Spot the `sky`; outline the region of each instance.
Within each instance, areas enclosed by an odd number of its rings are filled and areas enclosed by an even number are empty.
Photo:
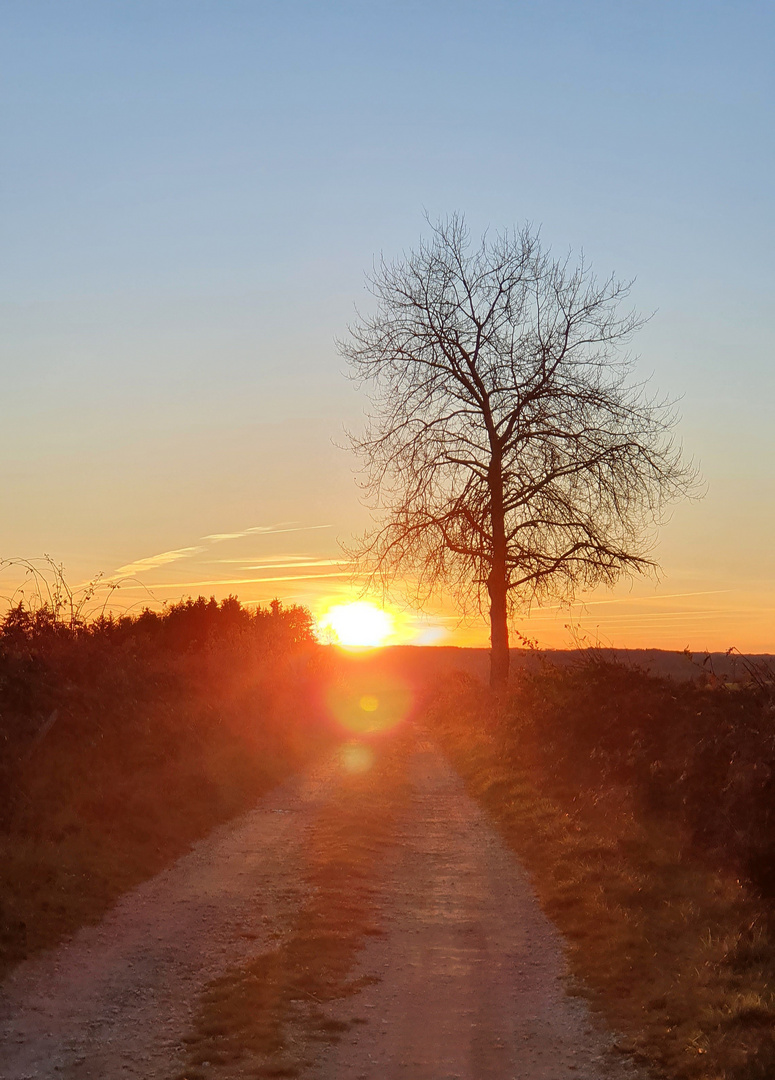
[[[637,337],[637,374],[680,402],[682,443],[705,477],[705,498],[677,506],[658,543],[661,576],[582,598],[571,610],[547,607],[514,624],[544,646],[589,639],[612,645],[775,652],[775,557],[773,252],[775,7],[765,2],[494,2],[139,0],[105,2],[5,0],[0,5],[0,372],[0,527],[0,594],[13,596],[20,570],[13,560],[51,557],[76,587],[102,574],[97,601],[128,609],[199,594],[304,603],[316,614],[357,594],[339,545],[369,526],[342,431],[361,425],[366,401],[345,377],[335,343],[365,300],[364,275],[381,252],[390,259],[415,246],[431,219],[461,211],[474,233],[532,222],[555,253],[583,252],[597,273],[635,280],[631,299],[651,319]],[[486,645],[485,621],[460,625],[450,601],[423,615],[394,604],[395,640]]]

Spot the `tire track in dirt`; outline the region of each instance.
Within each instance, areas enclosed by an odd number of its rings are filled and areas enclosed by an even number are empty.
[[[299,1077],[319,1056],[321,1044],[334,1043],[354,1022],[330,1017],[327,1004],[355,996],[371,977],[352,978],[356,960],[368,936],[382,935],[380,911],[380,865],[395,846],[395,827],[408,795],[406,772],[408,756],[403,739],[393,739],[372,749],[358,744],[345,744],[338,756],[341,777],[332,796],[320,810],[303,850],[306,897],[274,947],[210,983],[203,994],[192,1031],[184,1038],[189,1051],[186,1069],[175,1080],[260,1080],[264,1078]]]
[[[352,1026],[339,1044],[324,1051],[308,1080],[562,1080],[634,1079],[640,1072],[607,1052],[612,1039],[594,1023],[585,1001],[566,993],[566,971],[560,935],[540,910],[526,875],[478,806],[465,792],[461,781],[436,751],[426,744],[415,752],[409,768],[413,799],[399,828],[392,856],[382,871],[382,913],[386,936],[368,941],[356,970],[366,984],[356,1000],[340,1002],[329,1014],[338,1020],[367,1019],[367,1025]]]

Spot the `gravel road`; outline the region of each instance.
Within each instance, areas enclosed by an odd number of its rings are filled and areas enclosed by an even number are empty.
[[[345,1034],[315,1051],[315,1063],[298,1074],[301,1080],[512,1080],[589,1080],[640,1076],[629,1064],[606,1053],[612,1037],[594,1023],[582,998],[567,996],[561,938],[537,906],[525,873],[443,759],[426,743],[412,746],[408,761],[409,797],[398,816],[394,845],[377,870],[382,937],[365,937],[354,976],[362,976],[362,990],[325,1007]],[[127,894],[99,926],[85,928],[67,943],[18,967],[0,989],[0,1075],[7,1080],[62,1077],[68,1080],[170,1080],[187,1074],[184,1040],[203,991],[213,979],[273,947],[305,900],[305,855],[322,809],[337,797],[343,758],[336,757],[275,790],[250,813],[216,830],[169,869]],[[213,1078],[262,1074],[213,1070]]]

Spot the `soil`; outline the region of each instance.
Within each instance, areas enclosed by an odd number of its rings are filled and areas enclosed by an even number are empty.
[[[312,1031],[295,1074],[302,1080],[511,1080],[591,1080],[640,1076],[632,1064],[611,1052],[614,1036],[600,1027],[583,998],[569,993],[561,938],[536,903],[527,875],[437,750],[421,740],[412,740],[405,751],[406,781],[394,814],[392,842],[370,870],[381,934],[365,928],[346,992],[330,994],[323,1006],[330,1038]],[[365,768],[369,753],[350,749],[276,789],[248,814],[216,830],[169,869],[125,895],[99,926],[87,927],[58,948],[18,966],[0,990],[0,1075],[8,1080],[61,1077],[70,1080],[169,1080],[185,1077],[275,1076],[268,1064],[247,1059],[238,1067],[203,1061],[193,1071],[186,1050],[209,985],[278,947],[310,897],[310,876],[305,865],[325,809],[335,804],[349,767]],[[361,798],[381,797],[365,784]]]

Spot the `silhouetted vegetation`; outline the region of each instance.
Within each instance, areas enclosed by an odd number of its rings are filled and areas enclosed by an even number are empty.
[[[430,239],[394,263],[379,260],[366,282],[376,304],[356,321],[341,348],[355,380],[368,387],[372,407],[363,435],[350,441],[364,465],[364,486],[378,522],[350,551],[359,565],[381,584],[410,588],[419,607],[444,587],[463,610],[490,611],[490,686],[506,689],[510,662],[508,614],[549,598],[566,600],[587,588],[651,570],[654,532],[672,501],[697,492],[695,470],[684,462],[673,434],[677,418],[671,406],[635,380],[625,347],[644,322],[636,313],[622,311],[631,286],[612,277],[598,281],[583,260],[555,259],[530,227],[485,237],[474,246],[462,215],[433,225]]]
[[[49,606],[13,606],[0,625],[0,739],[2,743],[0,826],[0,963],[13,961],[100,913],[125,888],[160,868],[216,823],[248,806],[261,792],[312,753],[326,735],[308,706],[318,653],[309,612],[299,607],[246,609],[233,597],[220,602],[199,597],[156,612],[147,610],[134,617],[103,616],[87,624],[62,618]]]
[[[763,1080],[775,1074],[775,938],[772,828],[775,811],[775,686],[770,672],[759,664],[748,665],[746,680],[731,685],[705,671],[693,684],[660,679],[589,650],[584,661],[561,668],[541,660],[521,672],[508,702],[488,696],[481,684],[466,676],[447,681],[428,708],[429,723],[474,793],[485,804],[531,873],[543,906],[568,939],[573,970],[615,1031],[623,1033],[618,1047],[672,1078],[707,1077],[716,1080]]]
[[[711,675],[681,685],[591,653],[586,662],[564,669],[548,668],[520,679],[509,711],[502,717],[500,734],[511,757],[527,753],[549,782],[566,788],[572,784],[580,799],[604,800],[625,794],[632,812],[640,817],[662,815],[683,831],[687,850],[746,877],[765,895],[775,896],[775,681],[769,683],[765,669],[752,669],[745,684],[727,684]]]

